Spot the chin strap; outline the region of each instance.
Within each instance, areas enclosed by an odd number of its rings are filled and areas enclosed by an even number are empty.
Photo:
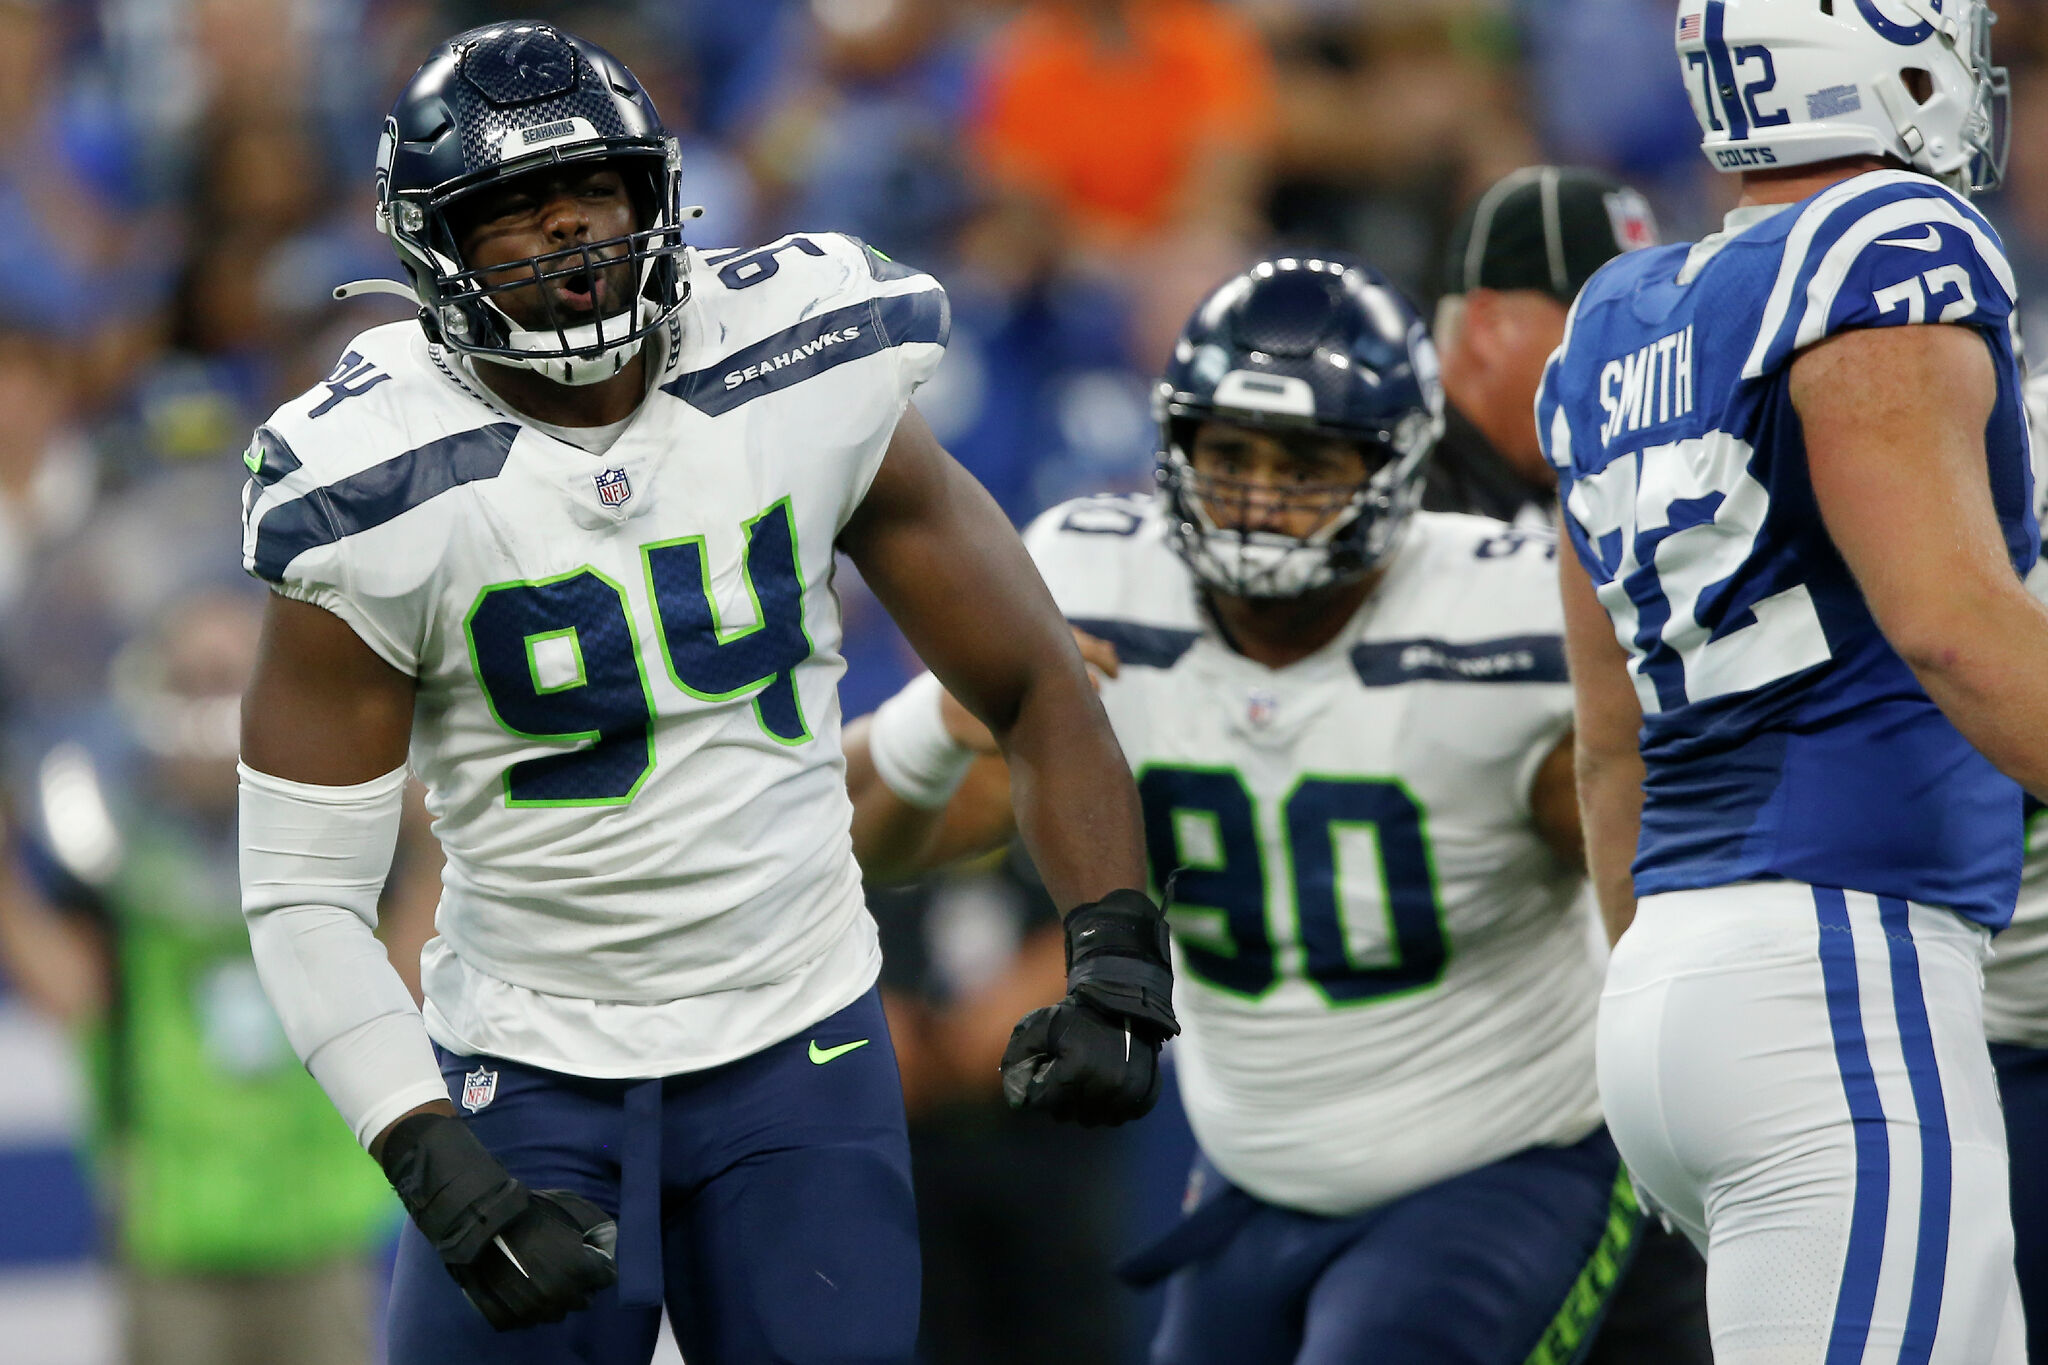
[[[335,287],[331,292],[335,299],[344,301],[352,298],[383,294],[402,298],[418,306],[418,299],[412,287],[398,281],[385,279],[366,279],[345,283]]]

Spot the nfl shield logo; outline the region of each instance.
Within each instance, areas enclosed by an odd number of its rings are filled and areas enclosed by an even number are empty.
[[[1629,251],[1657,245],[1660,239],[1654,216],[1646,198],[1630,188],[1604,194],[1603,199],[1618,250]]]
[[[1256,689],[1249,694],[1247,705],[1247,718],[1253,726],[1262,728],[1271,723],[1276,716],[1279,708],[1279,696],[1270,690]]]
[[[461,1099],[463,1107],[473,1113],[490,1104],[494,1098],[499,1072],[480,1068],[472,1072],[465,1073]]]
[[[615,507],[623,504],[631,497],[632,492],[626,472],[621,468],[611,468],[594,476],[597,493],[602,504],[609,507]]]

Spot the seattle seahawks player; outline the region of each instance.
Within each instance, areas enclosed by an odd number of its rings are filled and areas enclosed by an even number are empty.
[[[905,404],[940,359],[948,313],[937,283],[843,236],[793,235],[757,250],[699,253],[681,244],[676,149],[632,73],[593,45],[539,24],[500,24],[462,34],[438,49],[398,99],[378,158],[378,218],[407,270],[420,319],[364,333],[325,383],[281,408],[251,444],[245,542],[248,568],[274,587],[259,672],[244,702],[242,818],[244,906],[262,979],[297,1049],[411,1211],[392,1294],[391,1357],[400,1362],[648,1360],[664,1302],[691,1365],[909,1361],[919,1280],[900,1088],[875,990],[878,951],[851,851],[835,688],[842,666],[831,554],[843,546],[933,665],[1004,738],[1048,888],[1070,911],[1070,989],[1043,1044],[1047,1103],[1091,1122],[1119,1122],[1151,1103],[1159,1043],[1175,1030],[1160,915],[1144,894],[1136,796],[1068,633],[1006,521]],[[369,931],[391,849],[409,743],[448,860],[437,937],[423,953],[424,1021]]]
[[[1503,1365],[1575,1359],[1604,1306],[1640,1223],[1596,1103],[1590,1047],[1602,952],[1584,900],[1551,538],[1472,516],[1416,512],[1424,461],[1441,430],[1443,403],[1432,346],[1410,306],[1371,269],[1338,260],[1290,256],[1260,263],[1200,304],[1159,386],[1161,498],[1086,498],[1048,511],[1025,537],[1070,623],[1115,647],[1118,669],[1101,683],[1106,709],[1138,781],[1154,883],[1172,886],[1183,1099],[1202,1151],[1188,1219],[1131,1267],[1142,1277],[1173,1275],[1153,1359],[1163,1365],[1391,1360]],[[911,870],[1005,836],[1012,824],[1001,780],[957,786],[970,755],[944,728],[939,684],[924,677],[848,733],[857,850],[870,874]],[[1005,1060],[1006,1087],[1029,1105],[1036,1033],[1027,1019]]]
[[[2015,1267],[2027,1325],[2029,1359],[2048,1360],[2048,806],[2028,795],[2024,803],[2024,861],[2012,922],[1995,938],[1993,953],[1985,968],[1984,1015],[2009,1149],[2009,1171],[2015,1244]],[[2048,428],[2048,371],[2037,371],[2026,380],[2025,393],[2034,458],[2036,518],[2041,520],[2048,483],[2041,478]],[[2029,591],[2039,600],[2048,601],[2048,559],[2037,561],[2025,580]]]
[[[1539,426],[1561,475],[1565,612],[1578,705],[1580,788],[1594,879],[1619,938],[1600,1007],[1600,1091],[1618,1145],[1651,1198],[1708,1253],[1710,1323],[1719,1362],[1985,1362],[2023,1359],[2003,1133],[1984,1035],[1980,973],[1989,935],[2011,915],[2020,861],[2020,786],[2048,792],[2048,614],[2021,587],[2038,549],[2013,330],[2014,281],[1995,234],[1963,196],[1999,179],[2004,76],[1989,63],[1990,14],[1980,0],[1863,0],[1827,5],[1771,0],[1681,0],[1676,47],[1712,164],[1743,176],[1741,201],[1717,235],[1619,257],[1588,282],[1538,398]]]

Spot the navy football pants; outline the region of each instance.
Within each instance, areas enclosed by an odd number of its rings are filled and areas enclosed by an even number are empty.
[[[1568,1365],[1583,1354],[1632,1251],[1643,1219],[1611,1141],[1603,1128],[1570,1148],[1533,1148],[1406,1196],[1367,1214],[1333,1219],[1264,1204],[1230,1186],[1202,1162],[1203,1202],[1182,1226],[1191,1258],[1174,1273],[1152,1355],[1153,1365]]]
[[[1997,1076],[2008,1142],[2011,1213],[2015,1242],[2015,1265],[2026,1319],[2029,1360],[2048,1361],[2048,1051],[2018,1045],[1993,1043],[1989,1048]]]
[[[619,1220],[620,1282],[563,1322],[512,1333],[496,1333],[463,1295],[416,1227],[406,1226],[398,1252],[390,1313],[390,1365],[640,1365],[652,1356],[663,1301],[688,1365],[908,1365],[917,1331],[920,1265],[900,1081],[877,992],[872,991],[848,1008],[761,1053],[721,1067],[652,1081],[592,1081],[493,1059],[441,1055],[452,1098],[461,1096],[465,1072],[497,1071],[495,1097],[469,1119],[472,1130],[515,1176],[535,1188],[565,1188],[588,1198]],[[814,1063],[811,1043],[826,1052],[861,1038],[869,1043]]]

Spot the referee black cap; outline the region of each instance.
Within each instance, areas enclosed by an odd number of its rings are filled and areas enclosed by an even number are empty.
[[[1542,291],[1569,305],[1583,284],[1602,264],[1624,251],[1659,244],[1657,227],[1649,205],[1640,193],[1602,172],[1586,168],[1539,165],[1514,170],[1487,188],[1463,214],[1452,234],[1445,262],[1443,292],[1460,295],[1480,288]]]

